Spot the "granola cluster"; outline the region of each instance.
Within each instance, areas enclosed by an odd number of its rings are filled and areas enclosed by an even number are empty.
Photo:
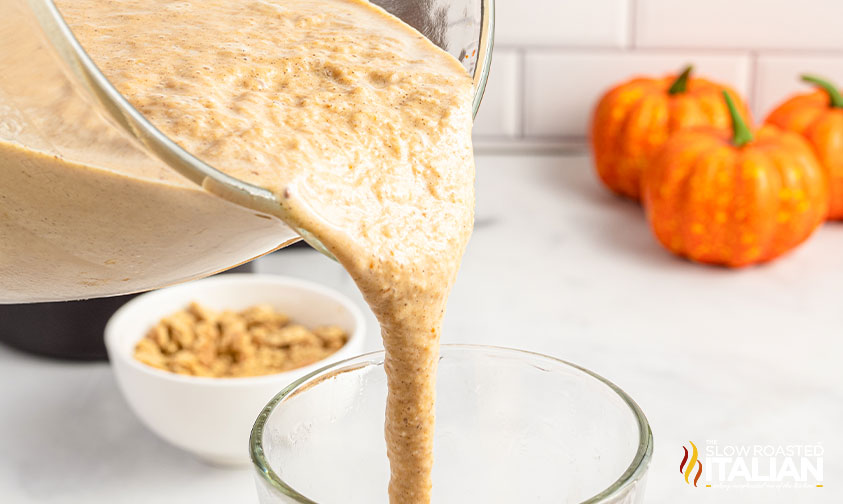
[[[269,305],[257,305],[239,312],[211,310],[194,302],[187,308],[164,318],[137,343],[134,352],[135,359],[153,367],[180,374],[209,377],[242,377],[272,374],[297,368],[316,362],[336,352],[348,341],[348,334],[337,326],[323,326],[310,329],[291,322],[287,315],[276,311]]]

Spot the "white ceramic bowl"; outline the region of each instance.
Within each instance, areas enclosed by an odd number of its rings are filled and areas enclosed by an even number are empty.
[[[360,311],[351,301],[332,290],[309,282],[273,275],[229,274],[187,283],[147,293],[137,297],[122,307],[112,316],[105,329],[105,343],[120,389],[133,410],[148,427],[165,440],[214,464],[227,465],[249,464],[248,441],[252,424],[262,409],[281,389],[295,380],[327,364],[358,355],[362,352],[365,333],[364,320]],[[309,327],[320,325],[337,325],[348,332],[349,339],[345,346],[327,359],[299,369],[267,376],[243,378],[212,378],[185,376],[156,369],[136,361],[132,356],[135,344],[163,317],[188,305],[193,300],[214,309],[243,309],[256,304],[267,303],[290,316],[295,321]]]

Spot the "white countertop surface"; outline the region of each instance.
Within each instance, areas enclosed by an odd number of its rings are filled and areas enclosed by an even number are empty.
[[[671,257],[654,242],[639,207],[611,196],[597,184],[586,157],[480,156],[478,161],[478,225],[450,301],[443,341],[512,346],[548,354],[583,365],[615,382],[637,401],[649,418],[655,438],[655,451],[648,478],[646,503],[843,503],[843,224],[828,224],[796,252],[770,265],[736,271],[694,265]],[[251,471],[211,468],[160,440],[142,426],[125,404],[107,364],[63,363],[33,358],[0,346],[0,503],[238,503],[255,501]],[[683,444],[691,440],[702,446],[709,439],[725,444],[822,444],[825,451],[823,489],[690,488],[678,473]],[[366,306],[341,267],[308,249],[285,250],[258,261],[257,270],[312,279],[342,291]],[[380,347],[375,321],[370,315],[369,349]]]

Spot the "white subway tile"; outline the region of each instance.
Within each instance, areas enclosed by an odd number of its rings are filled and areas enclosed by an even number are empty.
[[[506,45],[557,45],[578,46],[621,47],[627,45],[628,29],[629,0],[496,0],[496,32],[495,37],[496,43]]]
[[[720,54],[686,52],[680,53],[657,52],[585,51],[536,51],[527,51],[525,63],[525,132],[526,136],[549,137],[585,137],[592,110],[600,96],[612,86],[636,75],[659,75],[675,72],[688,63],[694,64],[697,74],[729,84],[745,96],[748,90],[750,61],[749,55],[744,53]]]
[[[825,49],[843,49],[843,32],[840,22],[843,17],[843,2],[835,0],[637,0],[635,43],[637,47],[664,47],[748,49],[780,48]]]
[[[762,55],[758,58],[755,91],[755,116],[763,120],[774,107],[793,94],[810,91],[813,87],[800,81],[798,76],[809,73],[828,78],[839,86],[843,86],[843,55],[836,56],[832,55],[817,56],[789,54],[791,55]]]
[[[520,133],[520,105],[521,101],[520,84],[521,79],[520,70],[520,54],[513,50],[495,50],[493,56],[491,70],[482,102],[475,120],[473,132],[475,137],[483,136],[514,137]]]

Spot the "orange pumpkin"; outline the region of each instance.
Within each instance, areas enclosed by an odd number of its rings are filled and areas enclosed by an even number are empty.
[[[795,132],[805,137],[812,146],[828,176],[830,195],[829,219],[843,219],[843,97],[834,85],[825,80],[811,76],[802,76],[803,80],[817,85],[819,89],[812,93],[797,95],[786,101],[774,110],[765,122]]]
[[[825,175],[809,144],[801,136],[767,125],[753,135],[728,94],[723,92],[733,121],[732,131],[708,128],[684,130],[672,137],[646,173],[642,184],[644,206],[655,237],[671,252],[698,262],[737,267],[770,260],[792,249],[808,237],[823,221],[828,209],[829,195]]]
[[[725,89],[729,91],[745,113],[746,108],[735,92],[727,87],[701,78],[690,78],[692,67],[687,67],[678,77],[670,76],[663,78],[637,78],[619,85],[606,93],[599,102],[593,115],[590,130],[590,137],[594,160],[599,177],[608,188],[617,193],[635,200],[639,200],[641,176],[661,147],[674,132],[684,128],[696,126],[709,126],[727,128],[730,123],[728,111],[722,101],[720,93]]]

